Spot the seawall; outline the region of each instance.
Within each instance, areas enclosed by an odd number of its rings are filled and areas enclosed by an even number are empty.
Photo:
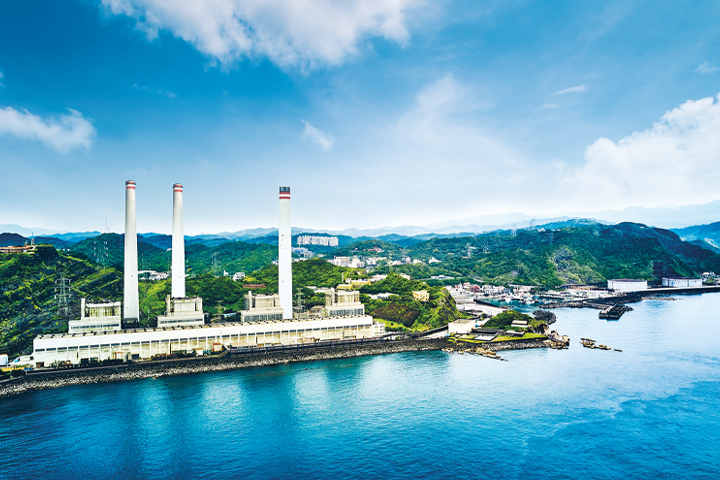
[[[228,357],[223,358],[201,357],[191,359],[138,363],[113,367],[102,367],[93,369],[60,371],[28,375],[0,383],[0,397],[20,394],[31,391],[58,388],[66,386],[134,380],[166,376],[213,372],[277,365],[298,362],[305,362],[415,351],[439,350],[455,345],[442,338],[440,339],[422,339],[403,341],[390,341],[374,344],[357,345],[327,349],[296,352],[284,352],[242,357]],[[541,342],[504,342],[484,345],[490,349],[497,350],[536,348],[547,347]]]

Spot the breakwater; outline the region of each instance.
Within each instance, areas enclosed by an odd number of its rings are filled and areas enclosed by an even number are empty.
[[[336,347],[307,351],[260,354],[252,356],[236,357],[227,355],[223,358],[207,357],[166,361],[147,362],[89,369],[76,369],[26,375],[0,384],[0,397],[24,393],[29,391],[49,389],[77,385],[125,381],[176,375],[181,375],[277,365],[292,363],[386,354],[414,351],[440,350],[455,345],[443,338],[396,341],[388,341],[370,344]],[[547,348],[547,343],[535,342],[502,342],[483,344],[489,349],[496,351],[535,348]]]

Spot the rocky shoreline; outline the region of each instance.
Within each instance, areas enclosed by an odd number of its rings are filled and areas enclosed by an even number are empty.
[[[20,394],[30,391],[58,388],[66,386],[123,381],[179,375],[278,365],[297,362],[305,362],[415,351],[442,350],[453,344],[444,339],[421,339],[408,341],[392,342],[292,353],[283,353],[233,358],[199,358],[159,362],[151,362],[87,370],[73,370],[23,376],[0,384],[0,397]],[[547,344],[540,342],[502,342],[495,344],[486,344],[488,348],[496,351],[535,348],[547,348]]]

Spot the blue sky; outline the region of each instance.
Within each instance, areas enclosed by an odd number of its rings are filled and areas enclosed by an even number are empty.
[[[720,176],[720,3],[655,1],[512,1],[210,0],[201,4],[190,0],[71,0],[63,2],[35,0],[0,3],[0,223],[74,231],[122,228],[124,180],[137,181],[139,231],[170,232],[172,183],[184,183],[186,232],[194,234],[273,226],[277,224],[277,186],[293,187],[293,224],[320,229],[430,224],[477,215],[519,211],[534,215],[643,206],[703,204],[717,199]]]

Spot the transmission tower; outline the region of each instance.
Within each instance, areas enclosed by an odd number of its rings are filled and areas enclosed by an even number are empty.
[[[103,266],[103,268],[107,267],[107,263],[109,255],[108,242],[109,229],[108,224],[106,218],[105,232],[104,230],[103,241],[100,247],[100,259],[99,263]]]
[[[218,276],[219,267],[219,263],[217,259],[217,257],[218,253],[216,252],[214,253],[213,254],[212,267],[212,271],[213,275]]]
[[[483,252],[484,254],[488,254],[490,253],[489,244],[488,240],[486,239],[485,239],[483,247]]]
[[[533,230],[535,226],[535,219],[531,219],[529,222],[528,230]]]
[[[549,245],[553,245],[554,238],[553,237],[553,233],[551,230],[548,234],[548,243]]]
[[[517,235],[517,224],[515,223],[514,222],[511,231],[511,235],[512,237],[516,237]]]
[[[295,295],[296,299],[296,311],[301,312],[305,311],[304,310],[304,301],[303,294],[301,290],[298,290],[298,293]]]
[[[70,279],[65,277],[64,273],[62,273],[59,279],[55,281],[55,298],[57,302],[56,308],[58,317],[59,316],[67,319],[70,315],[70,301],[72,298],[72,293],[70,289]]]

